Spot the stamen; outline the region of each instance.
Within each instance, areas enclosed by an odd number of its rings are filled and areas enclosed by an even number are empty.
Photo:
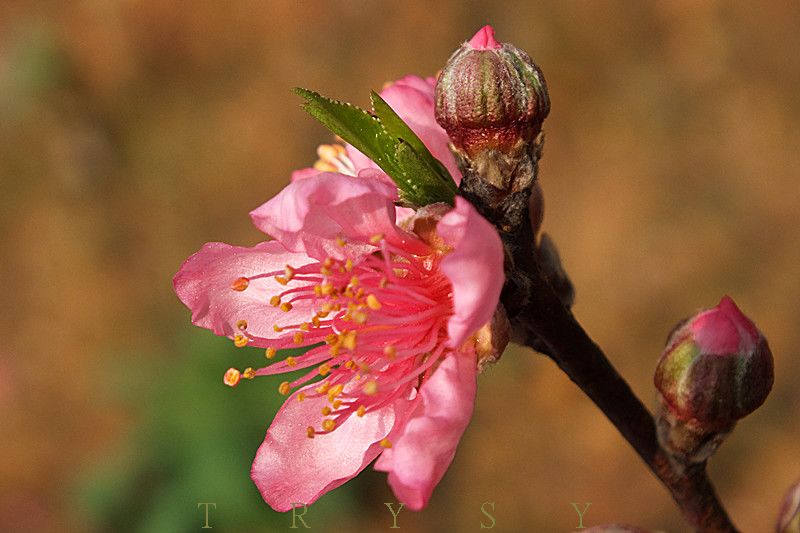
[[[332,411],[331,407],[327,406],[325,406],[321,409],[321,413],[323,416],[327,416],[330,415]]]
[[[396,353],[397,353],[396,349],[394,345],[388,345],[384,347],[384,354],[387,358],[390,361],[394,361],[396,358]]]
[[[249,284],[249,279],[246,277],[240,277],[233,281],[231,285],[231,289],[235,291],[239,292],[243,291],[248,288]]]
[[[281,311],[286,312],[287,312],[291,311],[293,307],[291,303],[287,302],[283,302],[285,303],[280,304],[280,307]]]
[[[341,236],[337,236],[335,240],[336,244],[340,247],[344,247],[346,245],[346,241]]]
[[[247,367],[241,375],[241,377],[246,379],[253,380],[256,375],[256,370],[251,367]]]
[[[247,329],[248,325],[247,321],[243,319],[236,321],[236,325],[237,329],[242,330],[242,331]]]
[[[265,351],[265,356],[267,359],[271,359],[275,356],[276,352],[275,348],[271,347],[267,347]]]
[[[362,417],[365,415],[366,411],[366,409],[364,405],[360,405],[357,410],[356,413],[358,417]]]
[[[228,386],[233,387],[235,386],[240,382],[241,374],[239,370],[234,368],[229,368],[225,373],[223,379],[223,383]]]
[[[270,301],[270,305],[274,307],[278,307],[281,303],[281,297],[276,295],[271,297]]]
[[[290,390],[290,386],[288,381],[284,381],[279,385],[278,390],[281,395],[288,395]]]
[[[240,334],[236,334],[234,337],[234,345],[239,348],[246,346],[248,344],[249,340],[248,338]]]
[[[330,432],[331,431],[336,427],[336,422],[332,419],[325,419],[322,424],[322,428],[326,431]]]
[[[392,447],[392,443],[391,442],[388,438],[385,438],[380,441],[380,446],[386,449],[388,449]]]
[[[326,363],[324,363],[318,367],[318,371],[321,376],[324,376],[331,372],[331,366]]]
[[[315,431],[313,427],[309,426],[308,428],[307,426],[306,433],[308,438],[314,438],[315,434]]]
[[[298,402],[301,402],[305,400],[306,396],[307,395],[303,392],[300,392],[297,397]]]
[[[374,294],[369,294],[367,297],[366,302],[369,308],[373,310],[380,310],[382,306],[382,305],[378,299]]]
[[[294,333],[293,342],[298,345],[303,343],[304,337],[302,332],[298,331]]]
[[[296,366],[297,365],[297,361],[295,358],[295,357],[290,356],[285,359],[287,366],[292,367]]]
[[[364,384],[363,389],[364,393],[371,396],[376,394],[378,390],[378,386],[376,382],[374,381],[369,381]]]

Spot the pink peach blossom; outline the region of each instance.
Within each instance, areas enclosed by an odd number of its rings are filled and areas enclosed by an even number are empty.
[[[396,224],[397,189],[381,171],[366,166],[355,176],[322,171],[294,181],[279,194],[250,214],[256,226],[276,239],[248,248],[210,242],[186,261],[173,280],[178,297],[192,310],[193,323],[229,337],[237,344],[263,348],[270,359],[283,348],[309,347],[304,355],[286,358],[259,369],[229,370],[224,381],[233,386],[241,379],[307,369],[303,376],[279,386],[281,394],[291,394],[275,417],[253,463],[252,478],[266,501],[276,510],[287,511],[296,503],[309,504],[326,492],[346,482],[380,456],[374,468],[385,472],[397,497],[410,509],[422,509],[452,460],[457,445],[471,417],[476,387],[476,350],[473,334],[492,318],[504,280],[502,243],[493,227],[462,197],[436,224],[436,238],[426,240]]]

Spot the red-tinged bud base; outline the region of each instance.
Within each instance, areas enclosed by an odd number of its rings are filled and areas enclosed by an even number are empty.
[[[731,432],[735,426],[735,422],[731,422],[729,426],[718,427],[713,430],[709,430],[701,423],[694,419],[686,420],[679,418],[661,396],[655,419],[658,439],[660,446],[672,457],[678,459],[685,464],[700,463],[708,460]]]

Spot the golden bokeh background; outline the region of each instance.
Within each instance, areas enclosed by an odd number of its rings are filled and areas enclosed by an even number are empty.
[[[498,37],[527,50],[544,70],[553,104],[540,176],[546,196],[545,230],[555,238],[578,292],[575,313],[647,404],[653,406],[652,370],[666,335],[677,320],[730,294],[767,335],[775,356],[777,382],[765,406],[742,422],[710,464],[711,474],[735,522],[746,532],[771,531],[782,493],[800,474],[800,321],[800,2],[773,0],[759,2],[595,0],[482,2],[405,0],[178,2],[152,0],[63,2],[4,0],[0,5],[0,364],[0,531],[190,531],[204,525],[197,502],[215,502],[210,524],[222,531],[288,530],[292,517],[270,512],[248,479],[249,463],[278,404],[274,384],[258,380],[230,391],[220,381],[228,366],[243,367],[260,357],[191,326],[188,312],[172,293],[171,278],[183,260],[208,240],[251,245],[262,239],[246,214],[286,185],[291,171],[313,162],[315,146],[331,136],[301,110],[290,88],[300,85],[365,106],[369,90],[409,73],[434,74],[462,41],[487,22],[495,26]],[[669,497],[600,412],[545,357],[510,348],[500,363],[481,376],[475,416],[450,470],[424,512],[398,515],[403,531],[479,531],[482,502],[495,502],[496,531],[571,531],[579,522],[570,502],[592,502],[583,523],[626,522],[662,531],[688,531]],[[319,501],[306,515],[311,528],[326,531],[382,531],[391,525],[385,475],[369,472]]]

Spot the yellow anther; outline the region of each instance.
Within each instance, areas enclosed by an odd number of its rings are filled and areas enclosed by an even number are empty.
[[[270,305],[274,307],[278,307],[281,303],[281,300],[280,296],[275,295],[271,297],[270,301]]]
[[[284,270],[286,278],[290,280],[294,277],[295,273],[295,269],[289,265],[286,265]]]
[[[248,326],[247,320],[241,319],[236,322],[236,325],[237,329],[242,330],[246,330]]]
[[[376,382],[374,381],[369,381],[364,384],[363,389],[364,393],[368,395],[374,395],[376,394],[378,390],[378,386]]]
[[[331,268],[334,264],[335,260],[331,257],[329,256],[325,258],[326,259],[322,262],[322,266],[327,268]]]
[[[332,345],[336,344],[338,340],[338,336],[333,333],[331,333],[327,335],[326,334],[325,341],[327,344]]]
[[[349,360],[345,363],[344,367],[351,370],[355,368],[355,363],[353,360]]]
[[[331,283],[323,283],[320,287],[321,292],[323,296],[328,296],[334,293],[335,289],[334,285]]]
[[[331,407],[327,406],[326,406],[321,409],[321,413],[323,416],[327,416],[331,414],[332,410]]]
[[[368,307],[373,310],[377,310],[381,309],[382,305],[378,299],[374,294],[369,294],[366,299],[366,302]]]
[[[343,247],[346,245],[346,241],[341,236],[337,236],[335,240],[336,244],[341,247]]]
[[[380,446],[387,449],[392,447],[392,443],[391,442],[388,438],[385,438],[380,441]]]
[[[256,375],[256,371],[252,367],[248,367],[242,372],[242,376],[243,378],[253,380]]]
[[[240,277],[236,279],[231,283],[231,289],[235,291],[241,292],[248,288],[249,284],[249,279],[246,277]]]
[[[310,324],[308,323],[302,323],[299,327],[300,330],[306,332],[310,331]]]
[[[367,314],[362,312],[355,312],[352,317],[355,322],[359,324],[364,324],[367,320]]]
[[[335,410],[340,408],[342,404],[342,401],[337,399],[338,400],[333,401],[332,404],[333,409]]]
[[[326,376],[331,370],[331,366],[326,363],[324,363],[318,367],[318,371],[321,376]]]
[[[304,392],[300,392],[297,396],[298,403],[299,402],[301,402],[305,400],[306,396]]]
[[[388,277],[387,279],[384,275],[379,282],[379,287],[381,288],[385,288],[388,284]]]
[[[352,351],[356,348],[357,332],[355,331],[348,331],[345,333],[343,333],[342,343],[345,348]]]
[[[240,348],[245,346],[248,344],[249,340],[246,336],[238,334],[237,333],[234,337],[234,344],[235,346]]]
[[[314,390],[320,394],[325,394],[328,390],[330,386],[331,385],[327,382],[323,382]]]
[[[294,343],[300,345],[298,344],[302,344],[304,340],[304,336],[302,332],[298,331],[294,333],[293,341]]]
[[[352,271],[353,267],[353,262],[351,259],[347,259],[345,262],[344,267],[347,272],[348,272]]]
[[[330,268],[323,266],[320,269],[320,273],[325,276],[331,276],[332,274]]]
[[[330,401],[331,401],[342,393],[344,387],[343,384],[339,383],[331,387],[328,391],[328,397]]]
[[[383,352],[387,359],[391,361],[395,360],[397,351],[394,345],[387,345],[386,347],[385,345]]]
[[[319,317],[315,315],[316,316],[313,316],[311,320],[311,324],[315,327],[319,328],[321,323]]]
[[[235,386],[239,383],[241,375],[238,369],[233,368],[229,368],[225,373],[223,379],[224,384],[231,387]]]
[[[340,346],[338,345],[334,345],[329,348],[329,352],[331,356],[336,357],[340,354]]]
[[[309,426],[310,427],[307,427],[306,433],[308,438],[314,438],[315,434],[315,431],[313,427]]]
[[[276,349],[272,347],[268,347],[265,351],[265,357],[268,359],[272,359],[276,354]]]
[[[281,304],[280,303],[280,308],[283,312],[287,312],[291,311],[293,307],[291,303],[289,302],[285,302]]]
[[[380,233],[374,235],[370,237],[370,243],[375,244],[377,244],[384,239],[384,234]]]
[[[295,357],[290,356],[285,359],[287,366],[292,367],[296,366],[297,364]]]
[[[278,275],[274,277],[278,283],[282,285],[287,285],[289,281],[289,280],[287,277]]]
[[[322,288],[320,285],[315,285],[313,288],[313,290],[316,296],[320,297],[323,295]]]
[[[284,381],[279,385],[278,390],[281,395],[288,395],[290,390],[290,386],[288,381]]]
[[[360,299],[364,296],[365,292],[363,288],[360,288],[356,291],[355,296],[356,299]]]
[[[354,275],[355,276],[352,276],[349,283],[351,287],[355,287],[358,286],[360,281],[358,277]]]
[[[336,427],[336,422],[332,419],[325,419],[322,424],[322,428],[326,431],[330,432],[331,431]]]
[[[321,312],[326,314],[330,312],[333,308],[333,304],[331,302],[325,301],[321,306]]]
[[[274,331],[277,332],[282,332],[283,330],[284,329],[276,324],[274,324],[273,327]]]
[[[318,160],[314,163],[313,168],[321,172],[335,172],[338,170],[337,167],[332,164],[322,160]]]
[[[321,318],[323,319],[328,317],[329,313],[328,311],[324,312],[320,311],[321,312],[317,312],[315,316],[317,318]]]
[[[356,412],[357,416],[362,417],[363,417],[366,411],[366,410],[365,406],[361,405],[360,405],[357,410]]]

